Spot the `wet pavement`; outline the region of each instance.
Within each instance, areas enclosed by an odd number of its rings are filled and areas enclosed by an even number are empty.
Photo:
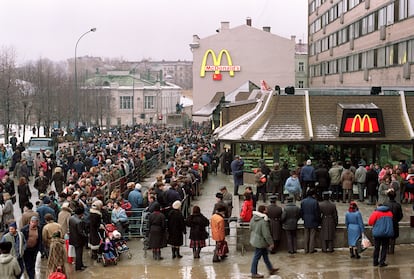
[[[213,264],[212,259],[214,247],[214,241],[210,240],[206,243],[210,245],[202,250],[200,259],[193,259],[192,252],[188,246],[189,242],[186,238],[185,245],[181,249],[182,259],[171,259],[171,251],[169,247],[162,249],[163,261],[156,261],[152,259],[152,251],[143,251],[143,243],[141,239],[133,239],[128,242],[128,246],[132,254],[132,258],[128,259],[125,254],[121,255],[118,264],[105,267],[100,263],[91,260],[89,250],[84,250],[84,264],[89,267],[83,272],[74,271],[74,266],[70,266],[69,278],[83,279],[96,278],[174,278],[192,279],[205,278],[211,279],[216,278],[250,278],[250,266],[253,253],[236,251],[235,223],[231,223],[231,235],[227,238],[230,248],[230,255],[225,261]],[[271,262],[280,269],[278,275],[269,276],[262,259],[257,270],[268,278],[326,279],[357,278],[370,279],[377,278],[402,279],[414,277],[414,265],[412,265],[412,257],[414,250],[414,244],[402,244],[395,247],[395,254],[387,257],[388,266],[381,268],[372,266],[372,257],[373,247],[362,253],[361,259],[351,259],[347,248],[335,249],[335,253],[325,253],[319,252],[312,254],[306,254],[300,249],[297,254],[290,255],[285,251],[279,251],[274,255],[270,255]],[[210,175],[208,179],[202,186],[202,194],[191,205],[199,205],[203,214],[210,218],[215,201],[215,195],[220,185],[226,185],[231,193],[233,192],[232,177],[221,174],[216,176]],[[37,270],[37,278],[45,278],[46,260],[41,260],[38,255]],[[365,223],[375,206],[368,206],[362,203],[360,207]],[[338,203],[339,222],[343,223],[345,212],[347,208],[346,204]],[[409,217],[412,213],[412,205],[404,205],[404,217],[403,222],[409,222]],[[233,211],[233,216],[238,216],[239,208],[236,202]],[[149,186],[153,178],[143,182],[143,186]]]

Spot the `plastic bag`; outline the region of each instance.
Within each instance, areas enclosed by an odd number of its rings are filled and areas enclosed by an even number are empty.
[[[357,248],[359,253],[363,252],[364,251],[372,245],[368,237],[363,233],[359,239],[358,238],[357,244]]]
[[[372,245],[368,237],[364,234],[362,234],[361,241],[361,245],[364,250],[372,246]]]

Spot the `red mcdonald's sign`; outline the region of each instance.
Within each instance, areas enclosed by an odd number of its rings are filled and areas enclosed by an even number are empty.
[[[378,122],[376,117],[371,117],[367,114],[364,114],[362,118],[360,114],[357,114],[353,117],[348,117],[346,120],[343,130],[343,132],[348,133],[371,133],[369,134],[381,132],[380,131],[378,123]]]

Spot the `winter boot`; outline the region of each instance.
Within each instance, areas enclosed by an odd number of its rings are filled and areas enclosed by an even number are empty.
[[[175,259],[177,257],[176,252],[176,248],[175,247],[171,247],[172,254],[172,258]]]
[[[196,253],[197,258],[201,258],[200,257],[201,248],[199,248],[201,247],[197,248],[197,252]]]
[[[351,258],[355,258],[354,250],[351,246],[351,248],[349,248],[350,252],[350,256]]]
[[[176,250],[176,254],[177,258],[181,258],[184,256],[180,255],[180,249],[181,248],[177,247],[174,249]]]
[[[197,258],[197,250],[194,246],[193,251],[193,258]]]
[[[95,250],[91,250],[91,259],[97,260],[98,259],[98,255],[97,252],[99,251]]]
[[[390,239],[389,244],[388,250],[388,254],[394,254],[395,243],[395,239]]]
[[[157,255],[158,260],[162,260],[165,258],[161,257],[161,250],[158,250],[157,253],[158,257]]]
[[[156,250],[152,250],[153,254],[153,259],[156,260],[157,260],[157,251]]]
[[[360,254],[359,256],[358,249],[356,248],[354,248],[355,252],[355,257],[356,259],[360,259]]]
[[[221,261],[217,254],[214,254],[213,259],[213,263],[216,262],[220,262]]]

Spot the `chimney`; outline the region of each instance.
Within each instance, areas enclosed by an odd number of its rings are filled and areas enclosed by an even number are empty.
[[[199,43],[200,41],[200,40],[199,36],[195,34],[194,36],[193,34],[193,43]]]
[[[249,17],[247,17],[246,20],[246,24],[247,26],[251,26],[252,22],[252,19]]]
[[[291,35],[291,40],[292,40],[296,42],[296,36],[295,35]]]
[[[263,31],[268,32],[270,33],[271,27],[269,26],[264,26],[262,27]]]
[[[230,27],[230,23],[226,21],[227,22],[221,22],[221,31],[226,30],[228,30]]]

